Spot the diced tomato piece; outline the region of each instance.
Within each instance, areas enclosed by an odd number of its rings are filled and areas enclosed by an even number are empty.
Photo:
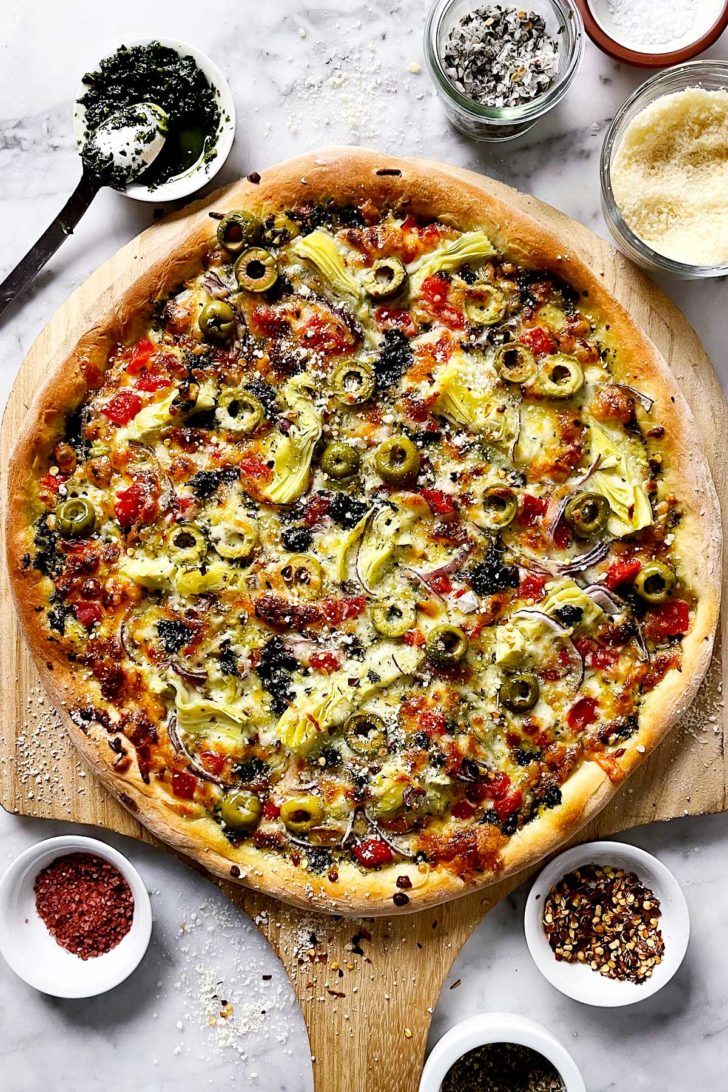
[[[204,751],[200,753],[200,758],[205,768],[215,775],[219,775],[225,767],[226,761],[225,756],[213,751]]]
[[[619,649],[607,647],[599,646],[592,651],[590,658],[590,666],[596,669],[604,670],[614,665],[619,659],[620,654]]]
[[[157,509],[156,501],[150,495],[146,487],[141,482],[133,482],[130,487],[117,493],[114,508],[116,517],[119,523],[125,529],[137,522],[149,523],[156,517]]]
[[[270,820],[277,818],[280,815],[281,807],[270,797],[268,797],[263,806],[263,818]]]
[[[425,710],[420,716],[418,720],[418,727],[429,734],[442,735],[446,730],[447,720],[444,714],[436,710]]]
[[[437,574],[428,578],[428,584],[438,595],[447,595],[451,593],[453,589],[453,585],[450,577],[446,574]]]
[[[268,482],[272,477],[272,471],[266,464],[262,457],[255,452],[248,452],[242,456],[240,464],[240,471],[242,475],[253,480]]]
[[[39,480],[39,484],[41,488],[51,492],[56,493],[62,483],[66,480],[64,476],[56,474],[56,475],[48,473]]]
[[[608,589],[614,590],[623,584],[633,582],[640,571],[642,564],[638,559],[616,560],[610,567],[606,575],[604,583]]]
[[[121,426],[125,425],[135,417],[142,408],[142,399],[137,393],[128,389],[121,389],[102,409],[102,413],[114,423]]]
[[[76,618],[82,625],[88,629],[103,618],[103,609],[100,603],[93,601],[75,604],[74,609],[74,613]]]
[[[469,801],[473,803],[480,803],[490,795],[489,789],[487,784],[482,782],[474,782],[467,786],[466,791],[466,795]]]
[[[375,320],[379,327],[383,329],[398,329],[408,337],[413,337],[417,331],[414,321],[408,310],[401,308],[396,308],[384,306],[377,306],[374,311]]]
[[[307,500],[304,508],[303,521],[307,527],[311,528],[317,526],[328,513],[330,506],[330,498],[324,494],[317,493],[310,496]]]
[[[315,314],[308,320],[303,337],[306,346],[311,348],[315,351],[327,354],[339,354],[351,349],[354,343],[354,337],[341,319],[334,315],[325,315]]]
[[[172,776],[172,790],[174,795],[182,799],[189,800],[193,799],[198,782],[197,778],[193,775],[186,771],[173,771]]]
[[[141,375],[136,384],[136,389],[146,392],[155,392],[171,385],[171,379],[167,376],[157,373],[150,372]]]
[[[421,494],[434,514],[445,516],[456,515],[458,508],[455,498],[451,494],[439,489],[425,488],[421,490]]]
[[[289,328],[288,320],[284,311],[268,305],[259,305],[254,308],[251,317],[251,325],[254,333],[261,336],[274,336],[286,332]]]
[[[393,852],[386,842],[380,838],[371,836],[352,846],[352,853],[361,866],[370,869],[377,868],[391,863],[394,857]]]
[[[500,798],[495,800],[493,807],[500,821],[503,822],[520,809],[523,802],[523,796],[520,789],[517,789]]]
[[[538,600],[543,596],[545,584],[548,577],[544,574],[538,574],[530,571],[526,571],[521,575],[518,593],[520,597]]]
[[[646,636],[653,640],[659,640],[666,637],[681,635],[687,633],[690,627],[690,608],[688,603],[682,600],[673,600],[655,606],[649,612],[645,620],[644,629]]]
[[[337,625],[346,620],[358,617],[366,607],[366,597],[362,595],[325,600],[322,604],[323,613],[328,625]]]
[[[450,282],[438,274],[425,278],[420,288],[420,295],[425,302],[430,312],[440,320],[443,324],[452,328],[462,328],[465,323],[464,316],[456,309],[449,304]]]
[[[309,662],[310,666],[315,670],[327,675],[337,670],[341,665],[342,658],[340,653],[336,651],[322,651],[312,653]]]
[[[129,350],[125,350],[125,354],[129,353],[129,361],[126,366],[126,370],[130,375],[138,374],[143,371],[157,348],[149,339],[143,338],[133,347]]]
[[[554,352],[556,344],[553,338],[547,331],[540,327],[535,327],[522,332],[519,337],[519,341],[527,346],[535,356],[542,356]]]
[[[521,525],[528,526],[532,526],[546,511],[548,503],[545,499],[526,493],[521,495],[519,505],[518,521]]]
[[[581,731],[590,724],[594,723],[597,719],[598,715],[598,703],[595,698],[585,697],[577,701],[569,710],[566,717],[568,726],[575,731]]]
[[[563,549],[567,547],[571,541],[571,534],[567,525],[561,519],[554,530],[553,536],[554,542],[557,547]]]
[[[468,819],[472,817],[476,810],[476,805],[472,803],[467,799],[463,798],[455,803],[450,811],[455,818],[464,819]]]
[[[498,799],[506,795],[509,790],[511,782],[509,776],[504,772],[500,771],[496,771],[487,783],[489,793],[493,798]]]
[[[403,637],[404,643],[411,647],[421,647],[425,644],[426,640],[425,634],[421,630],[413,629],[406,632]]]

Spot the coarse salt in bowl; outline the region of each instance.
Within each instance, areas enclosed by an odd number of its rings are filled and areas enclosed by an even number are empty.
[[[690,928],[687,904],[677,879],[658,859],[638,847],[622,842],[600,841],[577,846],[559,855],[546,866],[535,880],[528,897],[524,918],[525,935],[529,950],[538,968],[552,985],[566,995],[582,1003],[602,1007],[616,1007],[630,1005],[652,996],[667,984],[682,964],[688,945]],[[591,969],[588,965],[557,960],[547,938],[543,923],[543,907],[550,891],[566,874],[589,864],[608,865],[634,873],[659,901],[661,912],[658,926],[664,939],[664,953],[661,962],[654,967],[652,975],[640,983],[609,978]]]
[[[584,29],[578,6],[571,0],[531,0],[525,5],[503,5],[535,13],[543,18],[547,35],[556,43],[558,50],[556,72],[547,90],[528,101],[514,106],[484,106],[470,98],[455,86],[443,61],[445,47],[450,33],[465,15],[491,5],[493,0],[435,0],[426,20],[424,46],[427,67],[449,120],[462,132],[479,141],[500,141],[514,138],[528,131],[536,122],[560,102],[573,82],[581,62],[584,49]]]
[[[134,971],[146,952],[151,935],[152,917],[149,895],[139,873],[121,853],[102,841],[82,836],[68,835],[45,840],[29,847],[14,860],[0,881],[0,953],[17,976],[39,991],[56,997],[69,998],[91,997],[107,991],[118,985]],[[54,939],[37,912],[34,887],[37,875],[55,860],[71,853],[93,854],[115,866],[128,882],[134,901],[132,925],[116,946],[99,956],[83,959],[64,948]]]

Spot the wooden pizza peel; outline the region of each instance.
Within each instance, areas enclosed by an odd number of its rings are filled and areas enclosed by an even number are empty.
[[[487,912],[527,877],[522,873],[486,890],[429,911],[391,918],[351,920],[306,913],[232,884],[215,880],[229,898],[254,919],[285,966],[301,1006],[309,1034],[316,1092],[416,1092],[432,1013],[451,963]],[[0,625],[3,633],[0,696],[4,726],[0,740],[0,804],[12,813],[87,823],[159,845],[85,769],[41,685],[19,629],[3,563],[0,579]],[[447,169],[528,213],[560,236],[565,246],[583,258],[661,350],[691,406],[720,497],[724,520],[728,523],[728,416],[723,393],[709,358],[684,316],[645,276],[588,229],[540,201],[477,174]],[[728,724],[722,702],[722,684],[727,671],[719,636],[710,669],[693,709],[611,803],[578,837],[581,842],[653,821],[726,810]],[[45,377],[49,363],[63,358],[106,305],[106,298],[136,280],[145,264],[174,249],[187,230],[185,213],[149,228],[98,270],[63,305],[37,339],[21,367],[6,407],[0,439],[0,487],[4,506],[9,453],[33,394]],[[220,201],[213,194],[194,206],[194,212]],[[235,207],[235,185],[225,197],[226,207]],[[728,614],[723,602],[722,627]]]

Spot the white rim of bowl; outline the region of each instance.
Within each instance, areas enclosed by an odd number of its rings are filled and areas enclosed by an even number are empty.
[[[201,188],[217,174],[226,162],[234,141],[236,125],[236,110],[228,80],[212,59],[198,48],[178,39],[155,36],[150,36],[121,43],[102,53],[99,60],[87,67],[87,71],[92,71],[99,66],[100,61],[112,56],[123,45],[128,48],[155,43],[171,48],[181,56],[191,56],[213,89],[218,92],[218,100],[221,116],[217,140],[211,157],[206,161],[199,159],[183,173],[153,188],[138,182],[130,183],[126,188],[115,191],[135,200],[151,203],[162,203],[179,199],[189,196]],[[78,101],[87,89],[81,82],[74,101],[73,120],[74,135],[79,152],[83,145],[85,111]]]
[[[77,999],[95,996],[104,993],[125,981],[139,965],[147,950],[152,933],[152,909],[148,891],[138,871],[124,855],[105,842],[86,836],[70,834],[44,839],[31,845],[14,859],[0,879],[0,954],[14,973],[22,980],[40,992],[57,997]],[[41,986],[23,963],[17,950],[10,947],[8,934],[2,925],[3,916],[9,911],[7,901],[25,876],[28,866],[44,857],[49,865],[53,860],[73,852],[92,853],[108,861],[117,867],[129,884],[134,900],[132,925],[127,936],[134,932],[135,946],[121,970],[109,978],[105,985],[91,989],[84,989],[77,978],[75,988],[70,979],[51,990]],[[94,960],[84,961],[79,958],[78,963],[81,974],[84,966],[94,964]],[[44,866],[39,865],[34,877]]]
[[[547,864],[534,881],[527,899],[524,915],[524,931],[530,953],[538,969],[554,988],[578,1002],[596,1007],[616,1008],[636,1004],[659,992],[673,977],[682,963],[689,943],[690,925],[688,906],[678,880],[659,859],[630,843],[604,840],[579,845],[564,852]],[[578,973],[587,969],[557,961],[544,933],[541,917],[545,899],[552,886],[570,872],[589,863],[600,863],[632,868],[647,887],[661,886],[670,896],[669,906],[662,905],[661,928],[666,941],[666,958],[655,973],[641,984],[608,979],[609,996],[597,996],[596,990],[606,979],[593,971],[593,980],[586,979],[580,974],[572,989],[566,988],[556,968],[568,967]]]
[[[558,1072],[564,1084],[565,1092],[586,1092],[586,1086],[577,1065],[566,1049],[550,1031],[529,1018],[518,1014],[503,1012],[490,1012],[476,1015],[463,1020],[447,1032],[434,1046],[423,1069],[418,1092],[440,1092],[443,1080],[455,1062],[466,1053],[480,1046],[492,1043],[512,1043],[531,1048],[549,1061]]]

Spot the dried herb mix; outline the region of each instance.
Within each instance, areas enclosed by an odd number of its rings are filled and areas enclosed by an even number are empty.
[[[489,1043],[471,1050],[456,1061],[445,1076],[441,1092],[517,1092],[564,1092],[564,1084],[554,1066],[539,1053],[523,1045],[510,1043]]]
[[[661,913],[659,901],[634,873],[608,866],[589,864],[568,874],[552,888],[544,904],[543,923],[547,938],[557,960],[583,963],[604,976],[622,981],[641,983],[651,976],[655,966],[661,962],[665,947],[659,924]]]
[[[209,156],[214,148],[221,116],[216,93],[191,56],[181,56],[173,49],[156,42],[130,47],[122,46],[111,56],[101,61],[98,70],[83,76],[83,83],[88,89],[80,100],[86,112],[85,123],[88,132],[93,132],[112,115],[123,109],[143,101],[153,103],[163,108],[169,117],[169,129],[164,149],[139,179],[146,185],[155,187],[184,172],[202,156]],[[96,172],[98,163],[87,163],[89,169]]]
[[[544,19],[536,13],[513,6],[487,5],[465,14],[449,33],[443,52],[442,61],[446,73],[458,91],[480,105],[490,107],[514,107],[528,102],[547,91],[558,71],[558,43],[547,33]]]

